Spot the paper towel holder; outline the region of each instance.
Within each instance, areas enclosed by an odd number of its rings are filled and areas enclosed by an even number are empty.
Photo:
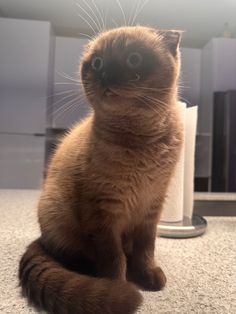
[[[173,238],[190,238],[199,236],[205,233],[207,226],[207,222],[202,216],[195,214],[193,214],[192,219],[188,218],[185,215],[183,220],[179,222],[165,222],[161,221],[158,226],[157,229],[158,235],[162,237]]]

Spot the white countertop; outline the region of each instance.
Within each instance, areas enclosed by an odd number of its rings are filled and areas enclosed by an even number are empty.
[[[227,193],[209,192],[195,192],[194,195],[194,200],[199,201],[236,201],[236,193]]]

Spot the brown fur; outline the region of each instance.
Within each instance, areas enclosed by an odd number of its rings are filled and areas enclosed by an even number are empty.
[[[127,279],[148,290],[158,290],[164,287],[166,279],[160,267],[156,266],[154,259],[154,250],[156,230],[169,181],[179,156],[182,140],[182,129],[176,104],[177,100],[177,83],[179,72],[179,33],[172,31],[158,31],[143,27],[129,27],[112,30],[100,35],[88,45],[81,63],[81,75],[85,91],[93,110],[90,116],[73,128],[60,144],[51,162],[38,207],[38,215],[42,236],[29,246],[21,261],[19,276],[23,292],[33,304],[51,313],[91,314],[96,313],[134,313],[142,301],[141,295]],[[143,55],[142,67],[133,70],[128,69],[124,61],[130,51],[138,51]],[[95,56],[102,56],[105,63],[104,73],[95,73],[91,68],[91,59]]]

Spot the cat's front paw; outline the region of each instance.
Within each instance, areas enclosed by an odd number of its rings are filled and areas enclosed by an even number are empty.
[[[146,290],[155,291],[161,290],[165,285],[167,280],[165,275],[161,268],[159,267],[154,267],[156,268],[143,270],[138,273],[136,273],[134,277],[134,275],[132,275],[131,280],[132,280],[137,284]]]

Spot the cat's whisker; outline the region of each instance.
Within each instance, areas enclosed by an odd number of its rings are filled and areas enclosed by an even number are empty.
[[[132,8],[131,8],[129,17],[128,21],[128,25],[131,26],[133,25],[131,23],[130,25],[132,18],[133,14],[135,14],[137,8],[138,2],[138,0],[135,2],[134,1]]]
[[[152,96],[145,95],[145,97],[151,101],[158,102],[159,104],[163,104],[165,106],[169,105],[158,98],[150,97]]]
[[[113,18],[111,18],[111,21],[115,26],[117,29],[119,26],[115,19]]]
[[[94,34],[95,36],[97,33],[97,32],[94,28],[81,14],[76,14],[90,27]]]
[[[138,86],[138,89],[152,90],[155,91],[163,91],[167,90],[170,91],[175,89],[173,87],[165,88],[159,88],[144,86]]]
[[[65,96],[55,102],[52,103],[53,108],[54,107],[57,106],[61,103],[69,98],[76,96],[76,94],[71,94],[66,96]]]
[[[68,106],[73,102],[80,103],[81,101],[86,99],[86,95],[82,94],[83,95],[78,95],[72,99],[62,105],[53,112],[53,114],[56,116],[54,117],[58,116],[58,113],[64,110],[67,110],[67,106]],[[55,104],[54,105],[55,107]]]
[[[93,40],[94,38],[90,35],[83,33],[79,32],[79,35],[81,35],[88,38],[88,39]]]
[[[55,109],[57,110],[52,110],[51,115],[52,117],[53,115],[53,119],[56,119],[57,115],[60,111],[66,110],[66,104],[61,105],[59,108]]]
[[[101,24],[102,22],[103,28],[101,29],[105,29],[105,26],[103,18],[101,13],[99,9],[94,0],[92,0],[92,2],[98,14],[100,19],[101,19]]]
[[[72,112],[76,109],[79,109],[80,105],[81,105],[81,102],[85,100],[85,97],[78,97],[74,99],[73,99],[70,101],[66,103],[62,106],[64,110],[60,111],[60,112],[57,116],[56,118],[55,116],[55,121],[59,119],[59,117],[62,118],[63,114],[65,117],[65,113],[67,114]],[[79,106],[77,106],[78,104]]]
[[[176,89],[172,87],[168,88],[158,88],[143,86],[136,86],[133,84],[128,84],[137,90],[146,90],[152,92],[152,91],[154,92],[158,92],[162,94],[169,94],[169,92],[173,91]],[[177,91],[178,92],[180,91],[178,90],[182,87],[179,88],[179,85]]]
[[[56,73],[60,76],[69,80],[77,83],[78,81],[79,83],[79,79],[77,79],[73,77],[69,76],[69,75],[62,71],[56,70]]]
[[[91,108],[90,109],[92,108],[89,106],[88,105],[87,97],[80,99],[77,101],[78,105],[77,107],[80,108],[83,106],[86,106],[87,109]]]
[[[78,109],[79,111],[79,106],[76,105],[76,102],[75,105],[71,106],[67,113],[67,114],[71,115],[74,114],[72,115],[76,114],[76,110],[79,116],[79,112]]]
[[[152,107],[152,103],[150,103],[150,100],[145,97],[136,96],[135,98],[142,102],[144,102],[147,107],[152,110],[159,115],[163,112],[159,107],[158,110],[153,106]]]
[[[181,95],[180,94],[180,99],[187,103],[188,105],[193,106],[193,104],[191,102]]]
[[[79,77],[77,78],[76,79],[68,75],[63,72],[62,73],[58,73],[60,76],[73,82],[58,82],[54,84],[59,85],[69,85],[82,86],[87,83],[91,83],[87,80],[81,80]]]
[[[137,96],[148,101],[156,102],[159,100],[156,98],[154,98],[147,95],[139,95]]]
[[[82,86],[81,85],[83,86],[89,83],[92,83],[90,81],[84,80],[80,80],[80,78],[78,81],[78,85]]]
[[[73,82],[55,82],[54,85],[70,85],[79,86],[83,85],[87,83],[88,83],[90,82],[86,80],[82,80],[78,79],[77,82],[71,81]],[[72,80],[66,77],[63,77],[69,80]]]
[[[95,11],[96,10],[96,6],[94,6],[95,10],[89,5],[88,1],[82,0],[83,1],[86,6],[87,4],[87,6],[91,11],[97,22],[99,26],[101,32],[104,28],[103,26],[103,20],[101,17],[101,21],[98,17],[98,16]],[[93,6],[94,4],[92,0]],[[99,15],[100,17],[100,14]]]
[[[143,94],[145,95],[138,95],[133,97],[139,97],[141,100],[141,98],[146,101],[157,105],[168,106],[168,104],[164,102],[157,97],[153,97],[149,95]],[[140,87],[140,89],[140,90],[144,92],[149,91],[157,92],[162,94],[163,95],[168,95],[171,93],[169,92],[164,92],[160,89],[144,87]],[[126,87],[122,87],[120,91],[120,92],[132,92],[134,89],[133,85],[132,88]],[[166,107],[165,107],[163,111],[162,108],[159,108],[159,111],[165,112],[164,111]],[[168,88],[168,90],[173,91],[173,88]],[[116,89],[116,92],[119,92],[119,90]],[[137,90],[139,89],[139,86],[138,88],[134,88]]]
[[[106,10],[103,10],[102,8],[102,14],[104,21],[104,31],[107,31],[109,28],[107,24],[107,20],[109,9],[107,6]]]
[[[70,107],[68,104],[63,105],[61,108],[60,106],[60,111],[59,109],[56,114],[54,111],[54,122],[57,122],[58,119],[62,117],[65,113],[69,111]]]
[[[102,29],[100,23],[99,25],[99,20],[98,23],[96,19],[97,19],[96,14],[95,16],[95,20],[94,17],[94,13],[90,6],[89,5],[86,1],[82,0],[85,5],[89,8],[92,14],[92,15],[77,2],[77,7],[79,7],[86,15],[95,26],[96,27],[98,32],[102,31],[100,30]]]
[[[147,104],[149,108],[155,112],[158,116],[163,117],[166,113],[166,109],[159,106],[157,108],[157,103],[154,103],[149,101],[149,102],[146,103],[146,106]]]
[[[80,83],[82,81],[78,78],[80,77],[73,77],[69,75],[64,72],[62,72],[62,75],[65,75],[63,77],[67,79],[76,83]]]
[[[174,92],[174,89],[165,90],[157,89],[159,90],[151,89],[139,89],[144,92],[150,92],[153,96],[153,92],[155,96],[156,92],[158,94],[157,96],[158,98],[158,95],[162,95],[162,96],[166,95],[170,95],[169,94]],[[151,96],[150,94],[149,96]]]
[[[41,99],[49,99],[53,97],[61,95],[71,93],[69,92],[77,91],[77,89],[69,89],[71,90],[67,90],[59,92],[58,92],[45,96],[38,97]]]
[[[77,101],[76,99],[73,99],[73,102],[65,104],[65,105],[60,108],[60,109],[64,109],[63,110],[59,110],[56,115],[56,113],[54,113],[54,121],[56,122],[58,119],[63,117],[63,114],[65,117],[65,113],[66,113],[72,108],[70,107],[76,106],[74,105],[78,102]]]
[[[149,1],[150,0],[145,0],[141,6],[139,6],[139,8],[134,17],[132,22],[132,26],[136,21],[137,17],[139,16],[146,5]]]
[[[140,4],[141,4],[139,0],[137,0],[135,5],[133,14],[132,19],[130,22],[130,26],[133,26],[135,20],[136,12],[137,14],[139,7],[140,9]]]
[[[138,94],[140,95],[134,95],[134,98],[137,98],[142,99],[146,101],[152,102],[156,102],[155,103],[159,101],[159,99],[157,98],[151,97],[147,95],[142,95]]]
[[[152,105],[153,110],[157,113],[160,114],[161,114],[166,111],[166,109],[168,105],[168,104],[164,102],[157,98],[150,97],[146,95],[144,96],[137,96],[147,101],[148,104]],[[153,105],[159,105],[158,108],[158,113],[155,109]]]
[[[48,98],[58,96],[64,95],[72,92],[76,92],[79,90],[75,89],[70,89],[68,90],[67,90],[59,92],[54,93],[50,95],[46,96]]]
[[[139,89],[146,89],[155,91],[159,91],[164,89],[165,88],[160,88],[145,86],[139,86],[138,84],[138,86],[132,83],[129,83],[133,81],[134,80],[129,80],[129,81],[128,85],[132,88]],[[174,89],[172,88],[167,88],[170,89]]]
[[[121,5],[120,0],[116,0],[117,3],[120,9],[123,16],[125,26],[127,26],[126,16],[124,11]]]
[[[160,90],[156,88],[146,87],[142,86],[144,87],[140,86],[131,86],[137,90],[143,90],[147,91],[145,90],[152,91],[157,91],[155,92],[159,91],[160,91]]]
[[[107,18],[109,10],[109,8],[107,8],[106,11],[104,19],[104,26],[105,26],[104,30],[107,30],[108,29],[107,24]]]
[[[191,88],[192,87],[188,86],[183,82],[181,82],[182,84],[183,85],[179,84],[178,83],[178,88],[187,89]]]
[[[147,102],[145,104],[152,110],[157,114],[160,115],[160,110],[158,111],[154,106],[153,107],[151,103]]]
[[[162,115],[165,115],[168,110],[168,108],[169,108],[167,103],[164,103],[158,99],[159,100],[149,100],[151,105],[152,105],[153,109],[154,107],[157,108],[158,108],[158,112]]]
[[[96,31],[99,32],[100,32],[100,28],[98,24],[96,22],[90,15],[83,7],[78,4],[80,3],[75,4],[77,5],[77,7],[81,9],[89,19],[88,21],[89,21],[96,27]]]
[[[71,85],[78,86],[82,85],[82,82],[76,82],[78,83],[72,82],[55,82],[54,85]]]

